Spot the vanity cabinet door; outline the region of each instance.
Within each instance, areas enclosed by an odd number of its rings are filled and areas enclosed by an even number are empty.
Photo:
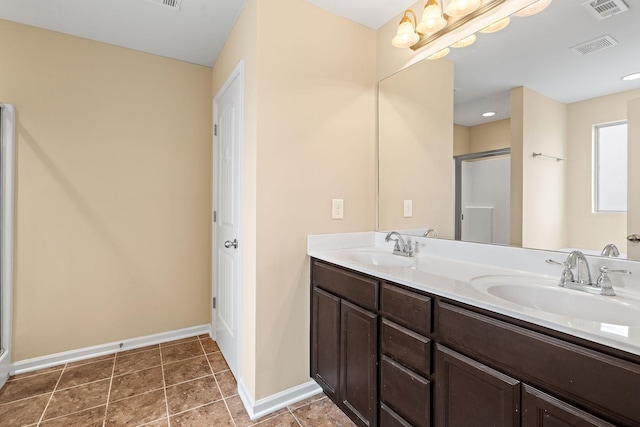
[[[440,427],[475,427],[480,426],[515,427],[520,425],[519,403],[520,399],[520,382],[491,368],[440,345],[436,347],[436,374],[435,413],[436,425]]]
[[[340,298],[314,287],[312,295],[311,361],[311,377],[318,382],[329,397],[336,401],[339,388],[340,342]]]
[[[614,425],[600,419],[551,396],[527,385],[523,385],[522,390],[522,427],[614,427]]]
[[[340,378],[341,384],[340,397],[343,408],[351,418],[359,424],[365,426],[376,425],[377,371],[377,315],[348,302],[343,300],[341,307],[341,369]]]

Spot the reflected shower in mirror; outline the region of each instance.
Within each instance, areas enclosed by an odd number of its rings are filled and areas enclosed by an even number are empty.
[[[626,122],[630,132],[627,159],[640,155],[631,135],[640,124],[640,110],[632,107],[640,102],[640,80],[622,80],[624,76],[640,71],[640,4],[629,4],[628,10],[605,18],[597,17],[579,0],[556,0],[540,14],[524,19],[513,17],[509,26],[496,34],[478,34],[476,43],[464,49],[454,49],[446,59],[421,61],[379,82],[379,181],[378,230],[409,230],[421,235],[428,228],[437,229],[440,238],[469,240],[551,250],[579,249],[591,254],[599,254],[606,245],[613,242],[630,259],[640,259],[640,244],[627,241],[627,236],[640,231],[640,178],[628,170],[628,212],[596,211],[594,203],[595,170],[594,129],[601,125]],[[482,190],[492,197],[508,188],[508,210],[503,197],[498,202],[485,199],[457,200],[456,189],[470,188],[482,182],[494,183]],[[509,150],[508,179],[503,165],[490,172],[491,162],[484,164],[472,156],[495,150]],[[473,178],[465,184],[463,172],[455,172],[456,159],[461,160]],[[465,238],[465,219],[481,225]],[[413,211],[409,216],[403,208],[407,199],[412,201]],[[484,112],[495,112],[493,116],[483,117]]]

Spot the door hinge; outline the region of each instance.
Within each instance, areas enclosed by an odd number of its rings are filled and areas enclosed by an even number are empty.
[[[213,297],[212,302],[212,308],[215,309],[216,307],[216,297]]]
[[[214,136],[217,136],[217,124],[214,124]]]
[[[213,211],[213,222],[216,222],[217,220],[217,211]]]

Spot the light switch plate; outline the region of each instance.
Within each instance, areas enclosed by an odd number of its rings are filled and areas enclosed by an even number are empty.
[[[404,207],[403,211],[404,215],[405,218],[409,218],[412,217],[412,200],[404,200]]]
[[[332,211],[331,218],[335,220],[338,219],[343,219],[344,213],[344,203],[343,199],[332,199]]]

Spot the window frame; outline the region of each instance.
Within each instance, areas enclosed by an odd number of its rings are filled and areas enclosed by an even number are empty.
[[[626,214],[628,210],[628,204],[626,210],[599,210],[599,170],[600,148],[600,134],[599,130],[604,128],[623,125],[628,125],[628,121],[626,119],[622,120],[593,125],[592,169],[592,213],[597,214]],[[627,140],[627,150],[628,148],[628,138]]]

